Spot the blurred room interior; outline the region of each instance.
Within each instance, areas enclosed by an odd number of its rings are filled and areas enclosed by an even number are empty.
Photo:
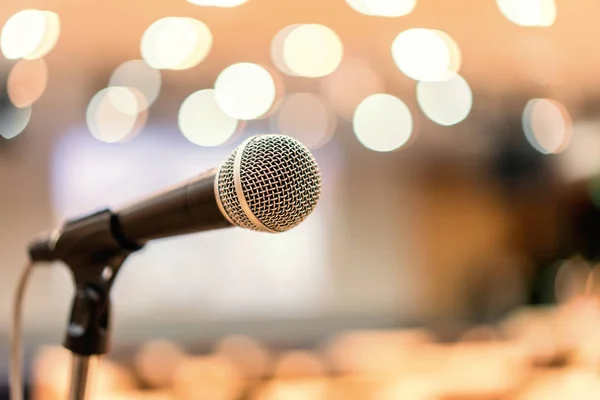
[[[534,400],[600,398],[600,268],[600,106],[600,58],[595,32],[600,5],[597,1],[513,0],[308,0],[301,2],[269,0],[76,1],[4,0],[0,8],[0,83],[0,183],[1,261],[0,321],[3,385],[8,383],[8,337],[12,300],[30,239],[66,219],[106,206],[120,205],[218,165],[245,137],[268,132],[290,135],[309,147],[320,165],[323,180],[322,199],[314,214],[298,228],[276,236],[235,229],[210,232],[158,241],[132,257],[119,274],[113,292],[114,316],[111,353],[103,358],[96,386],[97,399],[318,400]],[[69,359],[61,344],[73,294],[73,281],[63,264],[37,267],[27,292],[24,329],[27,392],[35,400],[66,399]],[[0,398],[9,398],[6,385]]]

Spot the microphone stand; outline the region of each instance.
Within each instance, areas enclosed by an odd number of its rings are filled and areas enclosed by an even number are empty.
[[[110,290],[116,274],[125,260],[126,254],[101,263],[75,268],[71,267],[75,280],[76,290],[72,304],[72,309],[63,346],[72,352],[72,367],[69,400],[90,400],[93,388],[92,381],[100,356],[108,352],[110,345],[111,312],[110,301]]]
[[[92,228],[87,232],[98,232],[87,236],[74,238],[59,259],[65,262],[72,272],[76,289],[72,303],[72,308],[63,345],[73,354],[69,400],[90,400],[93,388],[92,380],[99,358],[110,350],[110,341],[111,316],[110,291],[116,275],[128,256],[137,249],[133,248],[127,249],[112,243],[112,237],[114,232],[111,228],[114,222],[112,213],[105,209],[82,222]],[[98,242],[111,244],[104,246],[97,246]]]

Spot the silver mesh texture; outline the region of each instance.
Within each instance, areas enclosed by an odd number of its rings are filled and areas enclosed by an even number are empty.
[[[264,229],[251,222],[253,216],[270,231],[281,232],[291,229],[301,223],[315,208],[320,196],[321,188],[321,177],[316,161],[308,149],[295,139],[282,135],[263,135],[252,138],[234,152],[221,167],[218,183],[219,195],[225,211],[234,223],[242,227],[260,231]],[[240,159],[239,174],[244,199],[252,216],[250,217],[245,213],[236,191],[234,174],[237,151],[243,151]]]
[[[235,159],[238,149],[235,149],[220,168],[218,178],[218,195],[225,211],[233,223],[240,227],[255,230],[260,230],[249,219],[243,211],[235,189],[234,178],[234,165]]]

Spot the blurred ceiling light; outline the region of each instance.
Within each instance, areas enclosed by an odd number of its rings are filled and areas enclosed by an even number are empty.
[[[7,98],[0,106],[0,135],[6,139],[12,139],[21,133],[26,127],[30,120],[32,110],[30,105],[23,108],[16,108]]]
[[[57,44],[60,33],[60,21],[59,17],[56,13],[48,11],[43,11],[46,23],[45,33],[41,42],[36,50],[24,57],[26,59],[37,59],[46,56]]]
[[[565,151],[561,153],[558,159],[561,173],[565,179],[575,182],[592,178],[600,173],[600,134],[600,122],[596,121],[584,121],[575,123],[573,127],[573,137],[571,143]]]
[[[229,8],[238,6],[244,4],[248,2],[248,0],[186,0],[190,3],[200,6],[207,6],[220,7]]]
[[[273,79],[275,88],[275,98],[270,108],[267,112],[263,114],[256,119],[267,119],[274,115],[278,111],[282,104],[285,94],[285,87],[283,77],[279,71],[272,67],[267,65],[259,65],[262,67],[270,74]]]
[[[369,12],[369,15],[388,17],[401,17],[410,14],[416,6],[417,0],[362,0],[365,7]]]
[[[274,66],[281,72],[287,75],[294,76],[297,75],[289,69],[286,64],[284,58],[284,54],[283,50],[285,41],[290,33],[295,29],[301,26],[303,24],[294,24],[286,27],[279,31],[275,36],[272,41],[271,46],[271,58]]]
[[[60,25],[58,15],[53,12],[29,9],[18,12],[9,18],[3,27],[0,36],[0,47],[5,57],[9,59],[17,59],[22,58],[33,59],[42,57],[52,50],[56,43],[60,32]]]
[[[276,95],[275,81],[271,75],[264,67],[251,63],[238,63],[229,66],[222,71],[217,78],[215,84],[215,97],[216,101],[222,110],[228,115],[233,118],[244,120],[250,120],[258,118],[267,113],[271,108],[274,102]]]
[[[142,107],[150,107],[155,101],[160,91],[162,78],[159,71],[150,67],[144,60],[131,60],[120,65],[113,73],[109,82],[109,86],[114,87],[127,87],[134,88],[143,94],[145,101],[138,105]],[[136,111],[139,112],[143,111],[143,108]]]
[[[346,2],[351,8],[360,13],[365,15],[374,16],[374,15],[370,9],[366,7],[364,0],[346,0]]]
[[[193,18],[179,17],[166,17],[155,22],[144,32],[141,43],[141,51],[142,57],[151,68],[180,70],[192,68],[204,60],[212,47],[213,38],[209,28],[202,22]]]
[[[527,139],[535,149],[544,154],[554,154],[559,153],[566,149],[570,142],[572,137],[572,122],[569,114],[565,107],[559,102],[549,99],[532,99],[527,104],[523,113],[523,128]]]
[[[178,121],[179,127],[183,135],[192,143],[202,146],[216,146],[224,144],[243,128],[244,124],[224,113],[215,100],[215,91],[211,89],[206,89],[194,93],[184,100],[179,111]]]
[[[145,98],[134,89],[123,87],[109,87],[98,92],[91,100],[86,113],[86,119],[88,127],[92,135],[97,139],[104,142],[109,143],[123,142],[132,139],[142,129],[145,124],[147,116],[147,112],[136,113],[145,107],[140,107],[139,102]]]
[[[283,61],[287,67],[282,72],[290,71],[295,75],[305,77],[321,77],[332,73],[339,65],[341,61],[343,53],[343,45],[339,37],[332,29],[320,24],[306,24],[298,26],[288,31],[286,30],[287,35],[283,40],[281,51]]]
[[[337,122],[335,116],[319,96],[311,93],[296,93],[286,96],[280,109],[273,122],[274,130],[286,135],[292,136],[304,144],[310,149],[315,149],[324,146],[332,138],[336,128]]]
[[[353,120],[355,134],[358,140],[366,147],[372,150],[382,152],[393,151],[406,144],[410,139],[413,129],[413,121],[411,113],[407,106],[399,99],[391,95],[379,93],[368,97],[360,103],[355,112]]]
[[[48,69],[44,59],[37,59],[35,60],[21,60],[14,65],[9,75],[7,83],[7,89],[8,95],[11,101],[16,107],[21,108],[26,107],[32,104],[40,98],[46,88],[48,79]]]
[[[450,79],[459,71],[461,63],[461,53],[457,44],[449,35],[442,31],[420,28],[414,28],[402,32],[394,39],[391,50],[394,61],[400,70],[411,79],[422,81],[444,81]]]
[[[111,103],[112,107],[123,114],[136,116],[141,112],[147,109],[146,99],[144,95],[138,90],[136,88],[120,86],[113,86],[107,93],[107,98]]]
[[[555,0],[496,0],[500,10],[505,17],[512,22],[518,25],[531,27],[532,26],[547,27],[553,25],[556,19],[557,9]]]
[[[322,80],[321,90],[333,109],[340,115],[348,119],[351,119],[355,109],[362,100],[369,95],[382,92],[384,89],[384,84],[380,76],[373,70],[369,66],[364,60],[356,59],[342,62],[339,68],[331,74]],[[351,85],[347,84],[352,81]]]
[[[453,78],[444,82],[418,82],[417,87],[417,99],[420,107],[424,114],[432,121],[444,126],[448,126],[456,124],[464,120],[469,114],[471,110],[473,102],[473,96],[469,85],[462,76],[457,75]]]

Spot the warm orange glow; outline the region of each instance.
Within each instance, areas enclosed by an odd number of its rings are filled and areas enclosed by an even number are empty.
[[[36,60],[20,60],[12,69],[8,78],[7,85],[7,90],[11,101],[16,107],[21,108],[26,107],[32,104],[40,98],[46,89],[48,78],[48,67],[43,59]]]
[[[320,97],[311,93],[295,93],[287,96],[284,100],[272,126],[274,130],[297,139],[310,149],[315,149],[323,146],[331,139],[335,131],[337,124],[335,116]]]
[[[323,78],[321,89],[324,96],[328,100],[331,107],[341,116],[350,121],[355,110],[362,100],[371,95],[382,92],[384,88],[384,83],[382,77],[370,67],[367,60],[357,59],[349,59],[343,61],[339,68],[327,77]]]
[[[267,348],[257,341],[245,336],[233,336],[225,338],[218,343],[215,349],[216,354],[227,359],[237,366],[247,379],[257,379],[265,376],[271,372],[271,363],[272,365],[271,355]]]
[[[182,349],[172,342],[165,340],[154,340],[143,345],[139,350],[134,360],[136,371],[145,384],[153,388],[163,389],[170,388],[173,383],[174,372],[177,367],[185,360],[186,356]]]

